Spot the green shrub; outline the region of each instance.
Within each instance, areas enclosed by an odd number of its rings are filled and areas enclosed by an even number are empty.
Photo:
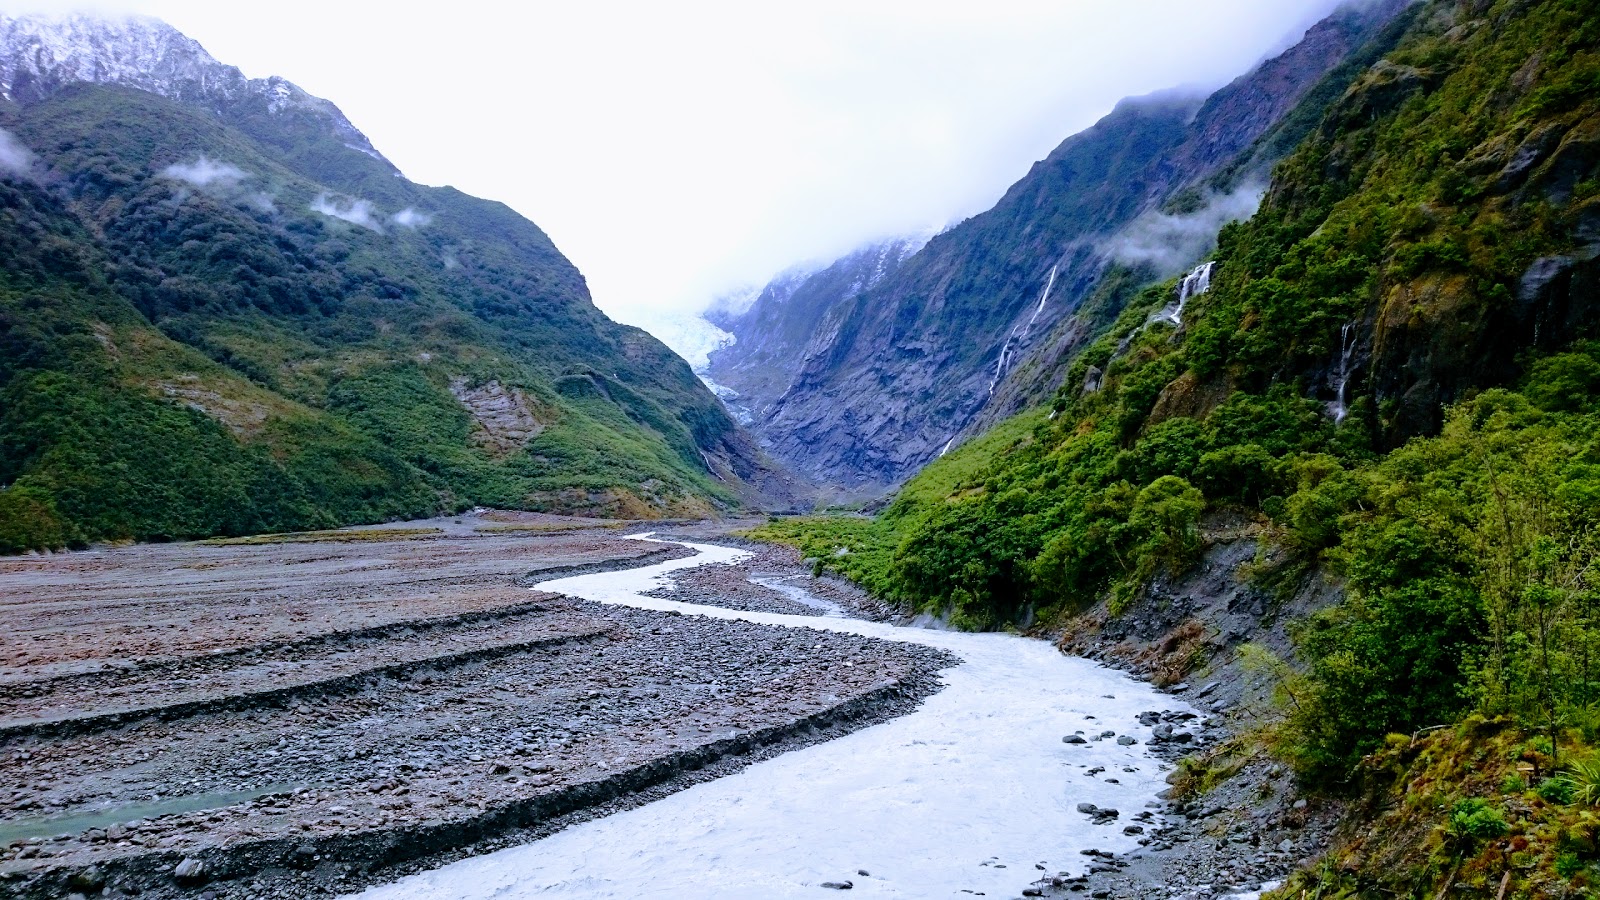
[[[1570,802],[1591,806],[1600,806],[1600,756],[1592,756],[1570,763],[1561,778],[1570,789]]]
[[[49,550],[62,549],[67,546],[69,533],[56,511],[53,500],[46,492],[31,488],[15,486],[0,490],[0,553],[18,553],[30,550]]]
[[[1572,803],[1577,793],[1572,782],[1562,777],[1546,778],[1535,788],[1538,796],[1548,802],[1563,805]]]
[[[1501,811],[1493,807],[1484,799],[1475,797],[1460,800],[1451,808],[1445,828],[1447,836],[1466,847],[1476,842],[1501,837],[1508,833],[1509,827]]]

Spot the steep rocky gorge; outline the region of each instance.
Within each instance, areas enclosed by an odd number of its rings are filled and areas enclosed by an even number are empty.
[[[840,290],[835,268],[767,297],[742,318],[725,321],[740,343],[714,356],[709,375],[765,412],[751,423],[765,447],[806,477],[870,497],[897,484],[959,437],[1051,394],[1072,352],[1126,301],[1127,288],[1179,272],[1205,251],[1205,241],[1185,238],[1199,221],[1218,225],[1229,215],[1248,214],[1266,170],[1313,127],[1323,107],[1396,36],[1395,21],[1408,4],[1396,0],[1344,9],[1312,28],[1300,42],[1207,98],[1176,92],[1125,101],[1094,127],[1068,139],[1011,188],[995,207],[938,235],[872,287]],[[1097,292],[1104,297],[1087,318],[1074,315]],[[793,296],[805,298],[788,313],[778,313]]]

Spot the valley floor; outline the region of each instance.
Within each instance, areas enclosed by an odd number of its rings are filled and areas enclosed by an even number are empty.
[[[894,639],[600,604],[531,587],[581,573],[629,569],[692,555],[687,547],[625,538],[652,525],[493,512],[400,525],[194,544],[133,546],[0,561],[0,738],[7,790],[0,790],[0,897],[123,896],[295,897],[342,894],[541,837],[907,713],[938,690],[950,653]],[[1081,748],[1062,740],[1051,717],[1096,701],[1101,669],[1084,664],[1035,709],[1003,724],[1047,767],[1048,845],[1081,847],[1008,882],[1031,896],[1219,897],[1278,878],[1320,851],[1335,811],[1297,802],[1286,774],[1262,760],[1239,760],[1240,775],[1202,801],[1160,803],[1136,763],[1093,764],[1107,750],[1174,761],[1198,750],[1223,751],[1222,715],[1196,723],[1189,704],[1217,714],[1237,701],[1196,684],[1139,716],[1085,717],[1092,741]],[[791,548],[739,541],[728,522],[669,525],[672,538],[741,545],[749,554],[735,564],[686,567],[648,596],[723,609],[905,624],[899,614],[838,579],[813,577]],[[1108,790],[1135,806],[1121,817],[1071,812],[1086,797],[1104,802]],[[982,790],[1012,792],[1004,762]],[[1095,736],[1106,727],[1139,738],[1129,747]]]
[[[588,571],[618,570],[691,554],[682,547],[623,539],[625,523],[492,513],[396,526],[206,544],[146,545],[0,561],[0,759],[7,776],[0,797],[0,896],[59,897],[66,893],[253,897],[338,893],[559,829],[905,711],[933,689],[947,658],[932,650],[862,638],[599,605],[529,589],[536,582]],[[750,602],[785,602],[781,591],[750,586]]]

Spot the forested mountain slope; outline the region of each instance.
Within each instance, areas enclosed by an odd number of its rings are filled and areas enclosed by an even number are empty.
[[[1296,642],[1266,746],[1291,761],[1310,785],[1368,794],[1329,866],[1302,875],[1282,896],[1526,896],[1587,896],[1600,881],[1593,805],[1600,796],[1600,613],[1600,41],[1600,17],[1592,0],[1433,0],[1420,6],[1392,53],[1363,72],[1277,170],[1258,214],[1221,232],[1212,286],[1170,317],[1175,282],[1140,292],[1109,330],[1078,356],[1053,405],[1013,419],[924,469],[880,518],[783,523],[771,531],[896,600],[977,628],[1039,619],[1066,624],[1095,604],[1110,619],[1166,602],[1151,587],[1192,568],[1218,533],[1248,531],[1263,549],[1246,573],[1270,607],[1313,576],[1339,587],[1342,600],[1289,625]],[[1425,729],[1462,722],[1423,741]]]
[[[754,428],[778,458],[817,481],[869,494],[901,482],[967,428],[998,397],[1012,409],[1023,405],[1008,379],[1037,348],[1062,344],[1058,329],[1101,287],[1115,294],[1096,307],[1113,315],[1127,297],[1120,286],[1146,283],[1194,262],[1220,221],[1252,210],[1267,166],[1287,152],[1355,73],[1393,38],[1385,29],[1407,4],[1386,0],[1344,8],[1310,30],[1298,44],[1206,98],[1178,93],[1128,100],[1095,126],[1066,140],[1010,189],[994,208],[941,233],[872,288],[841,297],[813,318],[812,331],[773,356],[790,360],[789,385]],[[1034,372],[1020,392],[1036,402],[1060,379],[1053,359],[1047,372]],[[1085,335],[1082,323],[1076,323],[1058,357]]]
[[[476,504],[623,515],[704,514],[735,505],[759,483],[779,485],[756,449],[683,362],[645,332],[611,322],[591,304],[583,278],[536,226],[500,204],[406,181],[333,107],[278,79],[249,81],[158,21],[78,19],[0,19],[0,129],[0,541],[6,550],[108,538],[168,538],[318,527],[434,513]]]

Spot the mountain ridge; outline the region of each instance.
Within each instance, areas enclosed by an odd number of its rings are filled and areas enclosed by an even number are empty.
[[[221,114],[252,99],[264,102],[270,113],[279,115],[291,110],[304,111],[324,121],[349,146],[385,164],[389,163],[332,102],[313,96],[278,75],[250,80],[236,67],[218,62],[201,44],[161,20],[142,16],[108,17],[81,13],[56,16],[0,16],[0,45],[8,50],[0,60],[0,98],[15,101],[34,100],[69,83],[116,83],[145,90],[180,102],[207,104]]]

